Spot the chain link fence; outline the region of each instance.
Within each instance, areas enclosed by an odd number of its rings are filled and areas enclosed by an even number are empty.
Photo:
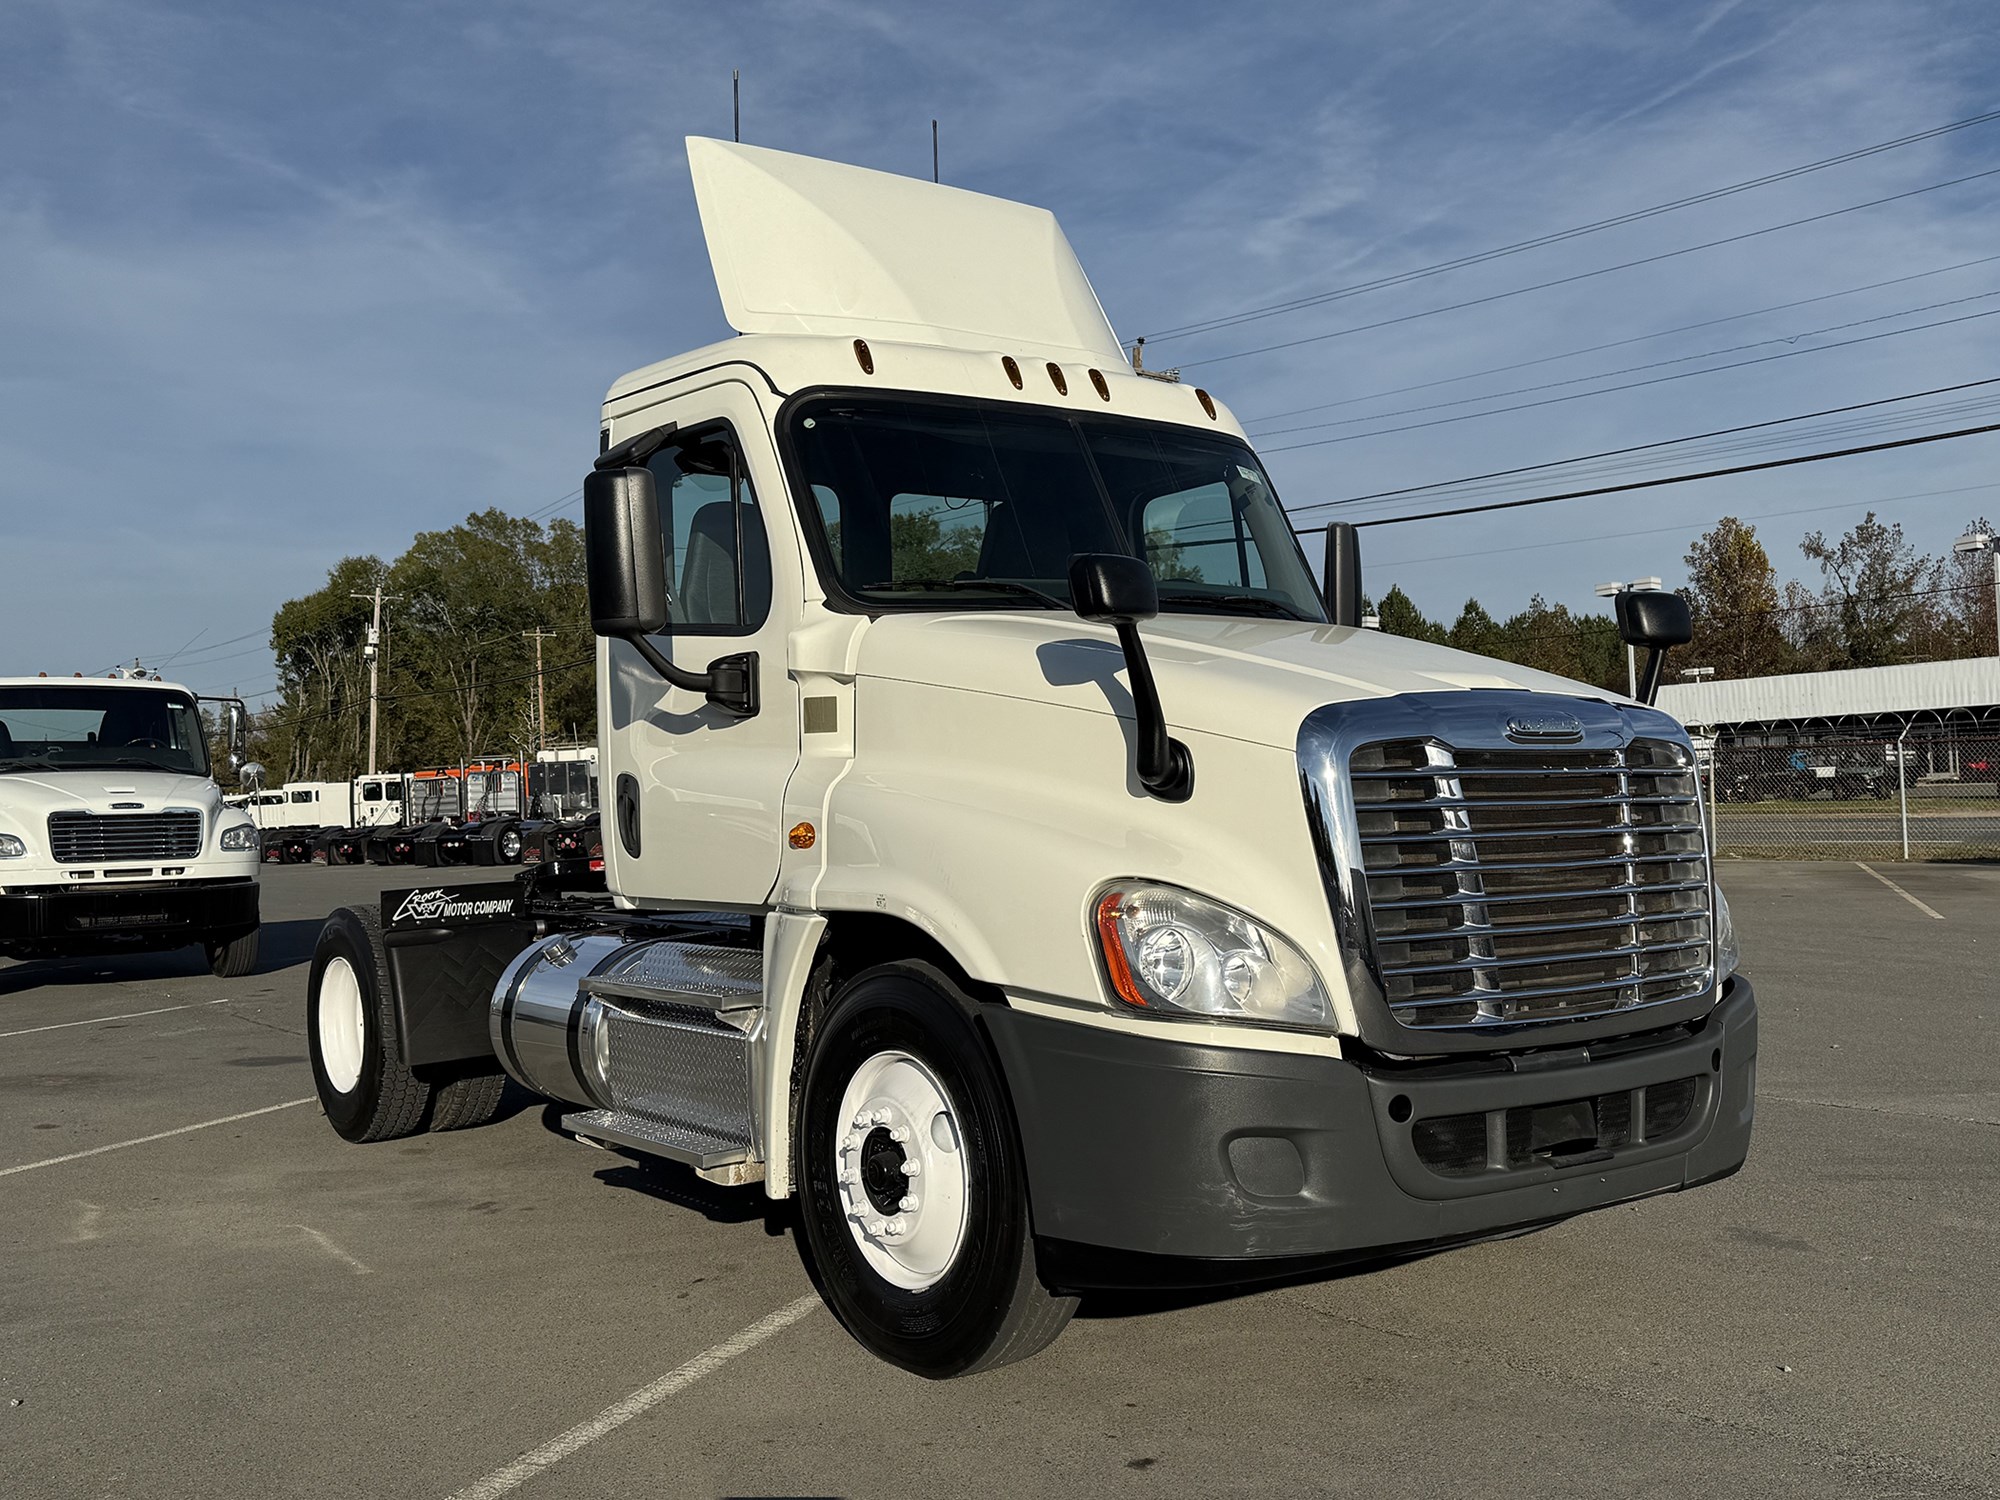
[[[1818,859],[1940,860],[2000,858],[2000,735],[1829,740],[1801,745],[1757,745],[1723,741],[1703,752],[1703,793],[1709,804],[1714,847],[1719,857]]]

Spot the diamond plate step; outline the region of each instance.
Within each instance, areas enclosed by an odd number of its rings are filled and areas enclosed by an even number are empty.
[[[757,949],[674,941],[656,941],[634,945],[603,970],[582,980],[583,991],[603,998],[646,999],[698,1007],[728,1016],[759,1008],[763,1002],[762,953]]]
[[[705,1172],[756,1161],[755,1153],[745,1143],[700,1131],[690,1127],[625,1110],[599,1110],[566,1114],[561,1121],[562,1129],[589,1139],[675,1160]]]

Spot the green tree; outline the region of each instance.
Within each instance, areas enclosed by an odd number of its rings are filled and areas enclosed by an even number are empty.
[[[1476,598],[1468,598],[1449,632],[1448,641],[1455,648],[1479,655],[1496,656],[1502,652],[1502,627]]]
[[[1428,619],[1399,585],[1394,585],[1384,596],[1376,610],[1380,629],[1386,634],[1438,643],[1445,642],[1448,634],[1444,627]]]
[[[1868,667],[1916,660],[1930,631],[1940,570],[1938,563],[1920,554],[1905,537],[1900,523],[1883,524],[1871,510],[1856,526],[1833,541],[1817,530],[1807,535],[1800,544],[1802,553],[1819,567],[1823,581],[1818,600],[1820,619],[1801,626],[1833,657],[1822,664],[1832,667]]]
[[[1714,667],[1718,679],[1769,675],[1789,670],[1793,653],[1784,633],[1775,571],[1754,527],[1727,515],[1692,544],[1685,557],[1690,579],[1684,591],[1693,617],[1694,639],[1682,654],[1687,663]]]

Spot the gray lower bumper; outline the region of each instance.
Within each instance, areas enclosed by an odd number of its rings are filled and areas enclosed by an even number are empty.
[[[1626,1051],[1609,1044],[1516,1060],[1458,1063],[1434,1069],[1372,1068],[1358,1062],[1192,1045],[1168,1037],[1139,1037],[995,1008],[986,1017],[1011,1090],[1024,1146],[1036,1232],[1047,1241],[1130,1254],[1228,1262],[1253,1275],[1267,1262],[1340,1259],[1474,1238],[1727,1176],[1747,1157],[1754,1106],[1757,1009],[1750,983],[1739,974],[1697,1031]],[[1460,1176],[1433,1171],[1416,1148],[1413,1131],[1426,1120],[1584,1100],[1691,1078],[1698,1080],[1687,1118],[1657,1139],[1565,1159],[1534,1157]]]

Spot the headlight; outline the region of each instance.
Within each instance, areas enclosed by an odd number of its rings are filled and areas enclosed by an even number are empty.
[[[1719,886],[1714,887],[1715,949],[1716,982],[1718,987],[1735,972],[1740,962],[1740,951],[1731,913],[1726,899]]]
[[[1118,997],[1133,1006],[1229,1020],[1327,1029],[1333,1020],[1328,999],[1310,962],[1288,942],[1242,913],[1187,891],[1160,885],[1132,883],[1105,889],[1094,903],[1094,920],[1107,975]]]
[[[26,842],[19,837],[11,834],[0,833],[0,859],[12,859],[25,857],[28,852]]]
[[[239,852],[254,851],[259,848],[259,833],[255,825],[246,823],[232,826],[223,830],[219,842],[220,849],[227,852]]]

